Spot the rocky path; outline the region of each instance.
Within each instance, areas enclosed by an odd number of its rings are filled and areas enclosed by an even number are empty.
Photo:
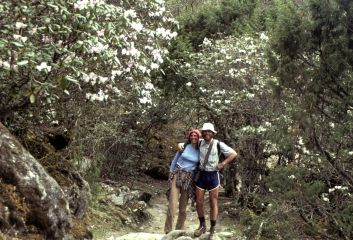
[[[196,239],[207,239],[208,235],[207,233],[203,234],[200,238],[193,238],[193,230],[198,227],[198,220],[196,212],[189,204],[188,209],[188,217],[185,225],[186,229],[182,231],[173,231],[166,236],[163,232],[164,224],[168,202],[163,194],[162,194],[151,199],[150,205],[148,211],[151,215],[151,220],[139,227],[139,232],[130,233],[122,236],[122,233],[116,232],[112,232],[107,235],[105,239],[114,240],[168,240],[177,239],[181,240]],[[227,208],[233,200],[225,197],[220,197],[220,212],[217,224],[217,239],[230,239],[234,240],[238,239],[242,239],[236,226],[236,222],[229,217]],[[208,202],[208,198],[206,198],[206,219],[209,219],[208,212],[209,214]]]

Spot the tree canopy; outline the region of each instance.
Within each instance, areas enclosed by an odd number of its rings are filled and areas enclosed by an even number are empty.
[[[348,0],[268,1],[262,0],[179,1],[167,0],[130,1],[76,0],[44,1],[5,0],[0,3],[0,120],[17,136],[27,136],[31,129],[60,129],[61,133],[70,137],[68,160],[76,163],[90,157],[92,166],[84,171],[87,178],[107,177],[115,179],[130,174],[137,169],[142,172],[152,168],[153,161],[159,162],[153,168],[166,173],[170,147],[162,144],[166,134],[176,143],[183,134],[176,131],[201,126],[203,122],[214,122],[218,131],[218,138],[235,148],[239,154],[239,159],[224,171],[226,193],[233,197],[246,237],[253,239],[302,239],[306,238],[351,239],[353,222],[352,176],[353,104],[352,68],[353,64],[353,2]],[[39,151],[38,158],[46,160],[46,155]]]

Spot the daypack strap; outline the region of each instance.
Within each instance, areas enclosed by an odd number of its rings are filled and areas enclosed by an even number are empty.
[[[219,160],[222,153],[220,147],[220,142],[218,139],[217,144],[217,153]]]
[[[211,143],[210,144],[204,160],[202,167],[203,168],[207,165],[209,157],[210,154],[212,149],[214,140],[212,139]]]

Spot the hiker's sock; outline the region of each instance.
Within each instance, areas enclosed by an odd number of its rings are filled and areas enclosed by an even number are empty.
[[[199,217],[200,226],[205,226],[205,217]]]
[[[211,227],[215,227],[216,225],[216,220],[210,220]]]

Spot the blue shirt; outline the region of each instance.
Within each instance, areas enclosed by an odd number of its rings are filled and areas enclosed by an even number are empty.
[[[191,171],[195,170],[198,164],[199,160],[199,156],[200,152],[198,148],[194,148],[191,144],[187,144],[183,152],[177,152],[170,166],[170,172],[173,172],[177,166],[183,170],[187,171]]]

